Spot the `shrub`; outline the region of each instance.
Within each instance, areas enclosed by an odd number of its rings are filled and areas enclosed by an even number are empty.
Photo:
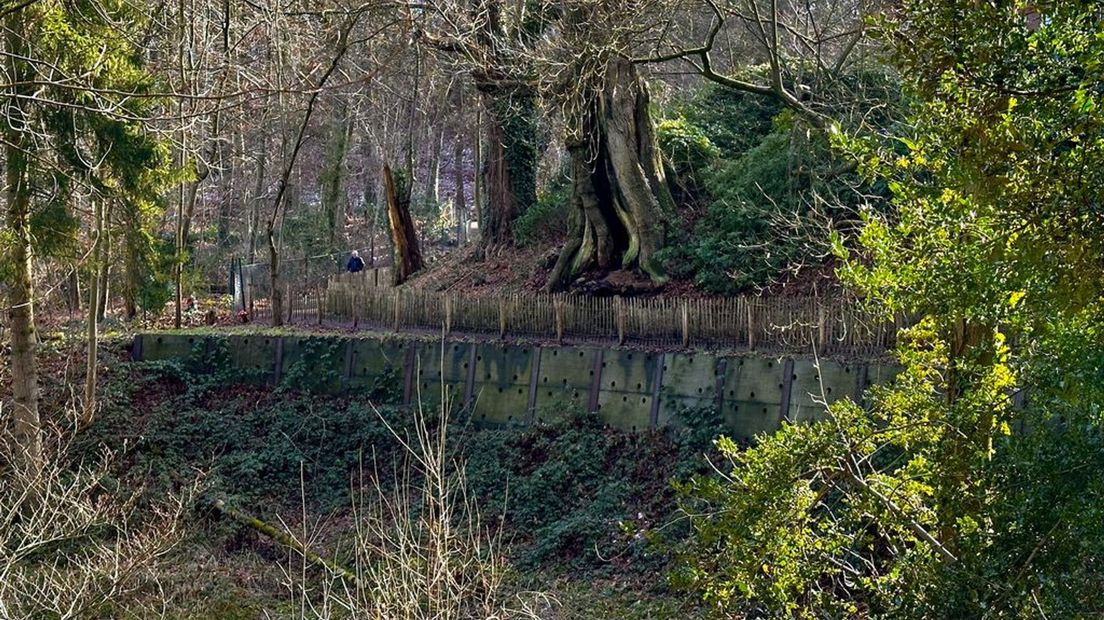
[[[528,208],[515,220],[514,227],[515,238],[521,246],[529,245],[544,239],[558,238],[568,234],[571,192],[571,183],[567,177],[561,175],[540,192],[536,203]]]
[[[44,451],[38,468],[19,467],[4,471],[0,495],[0,618],[87,618],[130,617],[150,592],[158,592],[158,574],[163,575],[167,554],[181,541],[186,513],[195,489],[194,480],[182,490],[159,496],[145,492],[139,481],[117,477],[115,470],[120,454],[96,444],[89,455],[71,451],[71,436],[43,430]],[[9,434],[0,438],[0,463],[22,462],[26,457]],[[76,412],[68,411],[67,416],[75,420]]]
[[[682,115],[659,122],[657,129],[657,138],[661,150],[676,176],[678,184],[684,191],[695,195],[699,192],[703,175],[714,163],[720,152],[701,128],[693,124]]]
[[[711,84],[678,107],[678,114],[699,131],[716,147],[720,156],[726,158],[735,158],[758,145],[763,138],[773,131],[773,119],[784,109],[775,99],[745,93],[718,85]]]
[[[417,431],[418,416],[397,407],[375,407],[371,404],[400,396],[383,384],[402,386],[397,377],[384,378],[378,389],[352,396],[331,396],[294,391],[286,383],[275,390],[247,383],[258,378],[231,370],[224,339],[211,348],[199,345],[191,360],[181,363],[147,362],[128,365],[108,394],[103,412],[86,436],[87,441],[132,446],[127,466],[149,476],[152,488],[173,483],[196,468],[212,471],[207,480],[210,492],[233,506],[249,507],[263,519],[298,508],[304,498],[309,510],[340,511],[365,491],[365,485],[349,483],[377,462],[379,479],[365,480],[370,487],[390,488],[395,483],[422,484],[417,472],[406,481],[394,479],[409,454],[395,436]],[[463,462],[463,486],[485,515],[504,513],[505,535],[511,539],[510,557],[520,567],[596,571],[623,568],[657,571],[668,563],[668,556],[652,547],[660,534],[685,533],[685,526],[666,527],[675,509],[670,479],[688,477],[703,470],[702,453],[711,449],[711,441],[720,431],[720,418],[709,409],[677,413],[678,424],[653,432],[627,433],[605,427],[595,415],[578,412],[557,423],[526,428],[474,429],[468,420],[454,414],[448,429],[449,467]],[[319,356],[326,353],[321,342],[309,344]],[[619,557],[619,565],[611,566],[608,557]],[[440,417],[424,422],[438,425]]]
[[[778,215],[792,215],[794,208],[789,177],[789,134],[778,131],[769,135],[762,143],[734,161],[720,163],[710,172],[706,186],[713,199],[703,218],[686,242],[666,249],[661,255],[669,272],[678,277],[693,278],[697,285],[712,292],[731,293],[762,283],[776,276],[800,249],[800,240],[787,237],[777,225]]]
[[[677,277],[694,280],[697,285],[711,292],[730,294],[778,280],[788,270],[822,261],[829,255],[828,240],[831,230],[848,230],[858,220],[857,211],[864,207],[884,208],[885,186],[865,184],[853,173],[835,171],[839,166],[822,136],[795,130],[789,113],[782,113],[776,121],[777,128],[737,159],[719,162],[708,173],[704,186],[712,201],[692,233],[663,252],[660,257],[668,271]]]

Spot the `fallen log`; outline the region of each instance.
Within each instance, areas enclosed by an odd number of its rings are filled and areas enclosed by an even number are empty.
[[[229,506],[221,499],[213,501],[213,506],[217,511],[258,532],[278,543],[301,554],[305,559],[313,564],[320,566],[342,577],[355,583],[357,579],[356,574],[343,566],[325,558],[310,550],[304,545],[276,527],[260,519]]]

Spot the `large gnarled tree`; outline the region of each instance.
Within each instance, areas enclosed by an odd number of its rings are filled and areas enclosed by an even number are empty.
[[[572,161],[573,187],[570,205],[576,224],[548,280],[547,289],[556,290],[569,283],[571,278],[587,268],[596,267],[604,271],[618,268],[639,270],[659,284],[667,280],[655,254],[664,244],[665,216],[674,206],[656,146],[655,132],[649,113],[648,89],[635,64],[623,57],[613,57],[605,62],[590,83],[578,89],[566,108],[568,125],[566,143]]]

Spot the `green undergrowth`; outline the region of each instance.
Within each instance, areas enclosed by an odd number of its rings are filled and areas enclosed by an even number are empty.
[[[328,530],[318,551],[338,553],[351,510],[353,491],[365,472],[376,472],[386,488],[402,458],[402,450],[388,426],[404,436],[414,416],[399,405],[403,383],[398,375],[384,375],[370,388],[337,395],[320,393],[334,379],[325,372],[312,374],[308,368],[290,369],[276,388],[264,385],[259,374],[231,369],[225,340],[208,349],[199,346],[183,361],[130,363],[118,366],[102,392],[103,408],[96,423],[80,436],[88,451],[105,445],[125,451],[122,463],[131,473],[142,472],[152,492],[177,486],[202,473],[207,491],[196,507],[197,531],[205,544],[223,558],[271,545],[203,507],[216,497],[271,522],[325,522]],[[564,416],[562,422],[530,428],[476,428],[461,411],[449,415],[450,450],[466,467],[467,488],[479,499],[488,522],[501,521],[510,560],[520,579],[603,580],[630,585],[640,596],[624,596],[646,609],[663,608],[672,595],[666,583],[670,545],[684,536],[689,528],[677,518],[671,480],[687,478],[701,470],[722,421],[709,410],[685,411],[676,427],[642,433],[626,433],[604,427],[596,416],[580,412]]]

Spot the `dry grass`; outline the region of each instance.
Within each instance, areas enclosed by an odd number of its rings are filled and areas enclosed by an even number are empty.
[[[446,397],[438,415],[431,416],[420,407],[414,413],[412,429],[404,434],[387,425],[393,436],[404,447],[404,456],[385,483],[373,458],[354,479],[352,555],[350,571],[355,574],[354,580],[336,573],[311,590],[306,586],[309,561],[299,553],[286,573],[300,619],[363,618],[398,620],[537,619],[548,616],[559,603],[544,593],[516,591],[507,584],[509,569],[505,557],[500,514],[485,519],[476,500],[467,491],[463,464],[450,456],[447,437],[449,404]],[[307,527],[298,537],[307,549],[313,535]],[[304,507],[303,522],[308,522]]]
[[[110,469],[117,455],[104,450],[95,460],[73,461],[68,441],[72,434],[59,431],[44,431],[45,454],[38,472],[12,467],[0,470],[0,618],[84,618],[96,616],[118,617],[126,613],[160,616],[163,597],[147,596],[158,589],[157,569],[183,536],[182,519],[195,488],[151,503],[143,501],[142,488],[129,488],[114,478]],[[0,458],[5,465],[21,462],[20,447],[9,441],[0,441]]]

